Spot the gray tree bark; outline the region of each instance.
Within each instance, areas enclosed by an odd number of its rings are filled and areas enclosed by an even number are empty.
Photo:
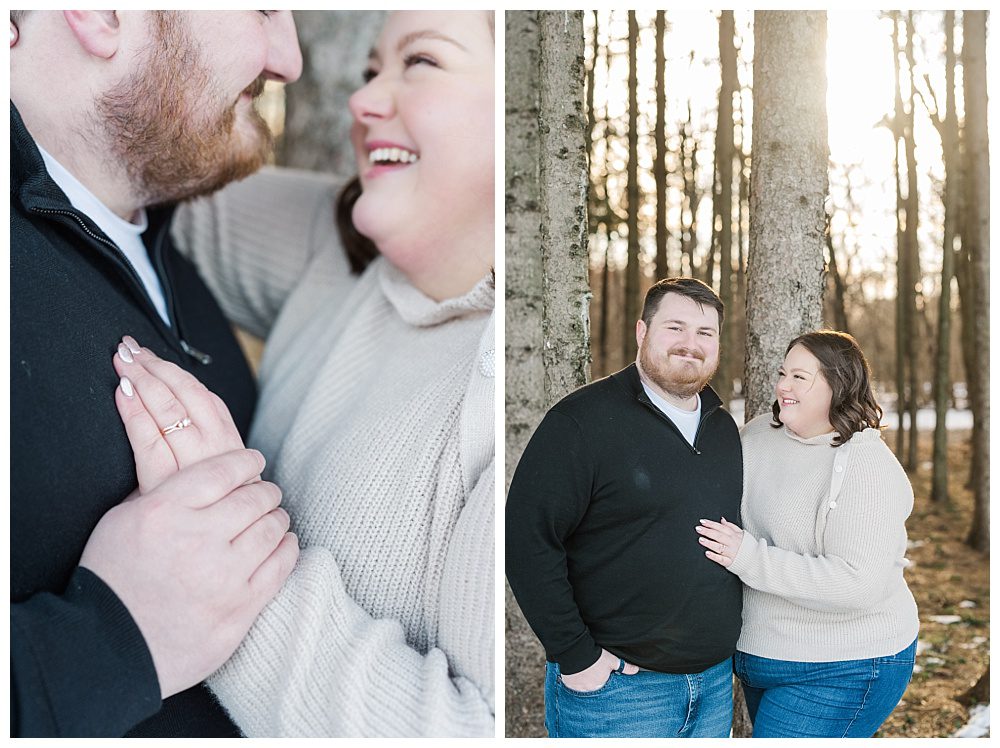
[[[732,311],[734,299],[732,279],[733,271],[732,256],[733,234],[733,164],[735,156],[733,98],[739,84],[737,72],[737,55],[735,45],[735,25],[733,10],[722,10],[719,22],[719,40],[721,79],[716,137],[716,157],[719,185],[718,213],[721,220],[718,234],[719,244],[719,266],[720,270],[719,295],[727,310]],[[732,322],[723,328],[720,344],[720,364],[714,379],[716,389],[728,409],[732,394],[734,371]]]
[[[550,405],[589,379],[589,346],[586,195],[587,187],[586,120],[583,91],[584,65],[582,11],[513,11],[506,13],[506,334],[506,433],[505,456],[507,487],[526,442]],[[524,620],[508,586],[506,590],[506,733],[508,737],[543,736],[543,700],[544,654]]]
[[[750,419],[771,407],[776,372],[791,338],[821,326],[824,262],[825,202],[828,192],[828,154],[825,59],[826,39],[826,14],[818,11],[757,11],[754,15],[755,41],[752,140],[753,162],[750,189],[750,229],[747,278],[746,419]]]
[[[745,376],[745,417],[747,421],[770,408],[776,373],[789,341],[801,333],[821,327],[824,279],[825,205],[829,187],[825,60],[826,38],[826,13],[813,11],[755,11],[754,20],[753,106],[749,244],[747,278],[747,326]],[[734,685],[734,737],[748,737],[752,732],[739,682]]]
[[[972,477],[975,506],[973,522],[968,541],[972,547],[984,553],[989,552],[989,323],[989,191],[989,151],[987,115],[986,29],[988,12],[965,10],[963,14],[963,47],[962,51],[965,107],[966,164],[964,185],[966,192],[963,243],[967,244],[970,259],[975,323],[974,342],[976,376],[973,381],[977,391],[974,399],[973,460],[976,470]]]
[[[665,54],[664,45],[666,26],[665,11],[657,10],[655,18],[655,59],[656,81],[655,158],[653,170],[656,192],[656,253],[654,282],[670,276],[667,254],[668,229],[667,224],[667,185],[666,158],[667,152],[666,139],[665,102]]]
[[[623,327],[623,356],[625,365],[636,357],[637,345],[633,329],[640,312],[639,288],[640,284],[639,233],[640,188],[638,178],[638,130],[637,61],[638,27],[634,11],[628,11],[628,39],[629,61],[628,96],[628,153],[627,176],[627,265],[625,271],[625,311]]]
[[[350,140],[351,116],[346,103],[350,95],[362,85],[369,52],[384,21],[385,11],[324,11],[295,11],[294,16],[303,55],[303,73],[299,80],[285,89],[286,116],[283,135],[278,139],[276,157],[279,164],[298,168],[352,175],[356,172],[354,155]]]
[[[951,341],[951,285],[954,274],[954,241],[956,233],[959,166],[959,144],[956,106],[954,29],[956,16],[953,10],[947,10],[944,19],[946,43],[945,79],[946,110],[943,118],[935,117],[934,122],[941,137],[945,172],[944,197],[945,220],[942,257],[941,288],[939,300],[937,347],[935,362],[935,419],[931,500],[937,503],[949,504],[946,416],[951,392],[950,363]]]

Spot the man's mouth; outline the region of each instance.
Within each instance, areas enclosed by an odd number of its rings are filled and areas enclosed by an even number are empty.
[[[405,148],[393,146],[394,147],[380,147],[370,150],[368,155],[369,163],[376,166],[380,165],[401,164],[406,164],[415,163],[419,158],[417,153]]]
[[[677,357],[694,362],[699,362],[703,360],[703,357],[691,351],[675,350],[676,351],[671,351],[669,355]]]

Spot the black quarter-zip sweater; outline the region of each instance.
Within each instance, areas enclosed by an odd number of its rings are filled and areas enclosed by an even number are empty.
[[[225,400],[242,435],[246,436],[255,400],[255,384],[224,316],[193,267],[172,248],[169,235],[170,210],[149,210],[149,228],[143,238],[163,286],[173,326],[165,325],[124,255],[87,216],[75,210],[48,174],[40,154],[12,102],[11,107],[10,363],[11,377],[10,567],[11,571],[11,731],[14,736],[105,736],[131,734],[149,736],[239,736],[239,732],[203,684],[161,702],[154,665],[141,633],[116,595],[92,573],[76,566],[97,520],[137,487],[133,456],[113,401],[118,379],[111,360],[121,336],[128,333],[160,356],[190,371]]]
[[[742,488],[742,452],[737,426],[708,386],[701,393],[702,414],[693,448],[670,420],[649,401],[634,365],[579,389],[552,406],[531,438],[513,476],[506,504],[506,572],[510,586],[530,626],[543,644],[548,660],[559,664],[563,673],[577,673],[597,661],[602,647],[640,667],[666,673],[698,673],[724,660],[734,653],[741,625],[742,595],[740,579],[706,557],[694,529],[701,518],[738,520]]]

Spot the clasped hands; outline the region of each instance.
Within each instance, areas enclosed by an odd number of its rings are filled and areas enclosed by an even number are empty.
[[[265,460],[258,451],[245,448],[225,403],[189,373],[157,356],[126,335],[113,360],[121,381],[114,398],[135,458],[138,489],[99,520],[85,548],[79,565],[91,570],[113,590],[132,615],[150,650],[163,698],[197,684],[221,666],[235,650],[266,603],[277,593],[296,563],[299,551],[296,536],[289,531],[289,516],[279,505],[282,494],[275,484],[260,479]],[[175,427],[186,418],[191,425]]]

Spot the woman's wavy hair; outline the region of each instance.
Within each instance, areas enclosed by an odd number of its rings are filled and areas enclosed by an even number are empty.
[[[371,240],[360,233],[353,224],[352,215],[353,207],[361,195],[362,191],[359,177],[355,176],[343,188],[337,198],[335,210],[337,226],[352,272],[359,274],[379,255],[379,250]],[[495,18],[494,11],[485,11],[491,38],[495,38]]]
[[[843,445],[856,433],[868,428],[881,429],[882,409],[876,402],[871,382],[870,367],[856,340],[850,334],[829,330],[821,330],[803,334],[792,340],[786,348],[786,355],[795,345],[802,345],[818,360],[821,374],[832,390],[829,421],[838,433],[831,444],[835,447]],[[779,401],[775,400],[772,406],[773,421],[772,426],[776,428],[781,426]]]

